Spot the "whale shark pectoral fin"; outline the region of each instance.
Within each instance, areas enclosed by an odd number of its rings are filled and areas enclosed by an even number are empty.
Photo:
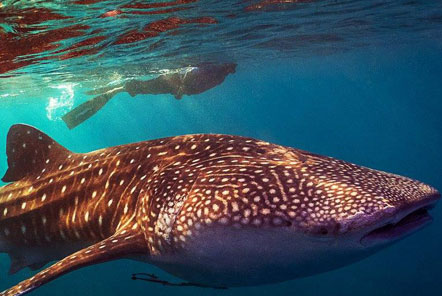
[[[28,125],[17,124],[10,127],[7,137],[7,145],[6,149],[8,164],[8,169],[1,181],[10,182],[17,181],[27,176],[30,176],[39,173],[45,165],[47,160],[53,161],[59,158],[66,157],[73,152],[71,152],[56,142],[46,134]]]
[[[53,280],[62,275],[77,269],[90,265],[96,264],[121,258],[129,255],[140,254],[146,255],[148,251],[147,245],[145,241],[143,233],[124,230],[100,242],[76,252],[38,273],[34,276],[21,282],[7,290],[0,293],[0,296],[16,296],[25,294]]]

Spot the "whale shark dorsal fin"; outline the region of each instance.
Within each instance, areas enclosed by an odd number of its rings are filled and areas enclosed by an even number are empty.
[[[17,181],[25,177],[35,175],[39,173],[43,169],[45,165],[51,161],[55,161],[58,159],[67,157],[71,152],[56,142],[46,134],[31,126],[22,124],[16,124],[11,127],[7,136],[7,145],[6,150],[8,162],[8,169],[2,180],[5,182],[12,182]]]

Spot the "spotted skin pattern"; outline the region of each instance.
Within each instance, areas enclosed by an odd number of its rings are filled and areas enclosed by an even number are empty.
[[[22,295],[67,272],[88,265],[129,256],[152,263],[166,257],[185,254],[190,246],[198,245],[200,237],[209,229],[257,230],[273,231],[285,229],[310,236],[335,237],[375,225],[380,216],[390,215],[399,208],[435,198],[439,195],[434,188],[412,179],[370,169],[334,159],[253,139],[235,136],[205,134],[179,136],[113,147],[83,154],[70,152],[43,133],[30,126],[14,124],[9,131],[7,149],[9,168],[3,180],[12,183],[0,188],[0,250],[9,253],[12,259],[11,274],[25,267],[38,268],[53,260],[61,260],[0,295]]]

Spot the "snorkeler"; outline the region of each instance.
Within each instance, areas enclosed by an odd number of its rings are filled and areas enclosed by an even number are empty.
[[[199,94],[216,86],[222,83],[228,74],[235,73],[236,64],[232,63],[218,64],[205,63],[197,66],[183,68],[174,73],[166,74],[161,75],[157,78],[145,81],[137,80],[131,80],[120,86],[109,89],[100,95],[80,105],[62,117],[63,121],[67,124],[68,128],[72,129],[77,126],[100,110],[107,102],[117,94],[121,92],[126,92],[133,97],[139,94],[172,94],[177,99],[181,99],[183,95],[190,95]]]

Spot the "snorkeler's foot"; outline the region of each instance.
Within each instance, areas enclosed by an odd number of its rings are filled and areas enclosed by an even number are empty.
[[[65,122],[69,129],[72,129],[88,119],[101,109],[117,92],[109,92],[111,93],[106,93],[96,97],[78,106],[63,116],[62,119]]]
[[[196,283],[186,282],[181,282],[175,283],[164,280],[159,279],[155,274],[143,273],[133,273],[131,277],[132,280],[141,280],[149,282],[158,283],[166,286],[193,287],[207,288],[218,289],[227,289],[227,287],[216,287],[204,285]]]

